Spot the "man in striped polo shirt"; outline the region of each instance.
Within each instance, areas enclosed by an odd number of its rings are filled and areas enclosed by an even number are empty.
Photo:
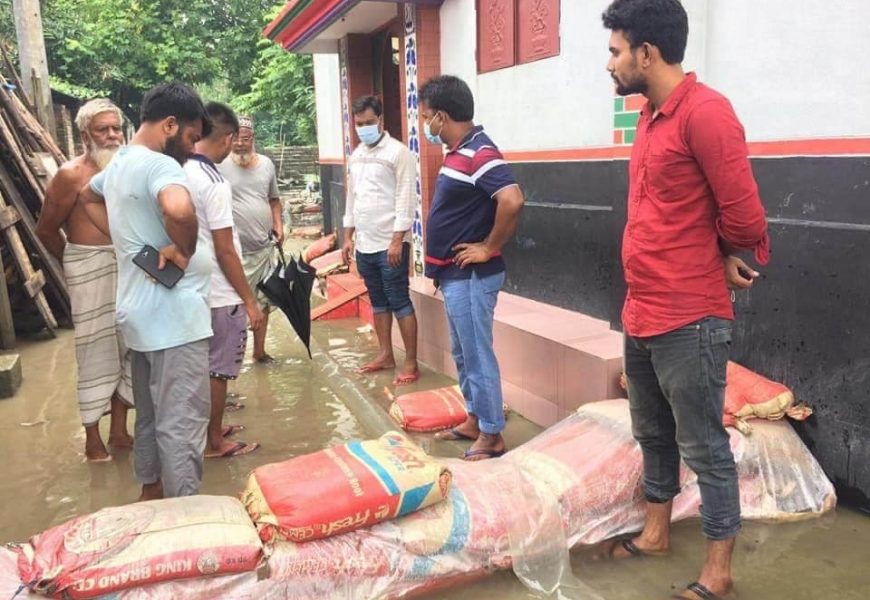
[[[498,149],[481,127],[473,125],[474,99],[466,83],[454,76],[440,76],[427,81],[419,92],[421,114],[425,122],[425,135],[431,143],[447,145],[448,150],[436,184],[426,225],[426,276],[435,280],[442,290],[451,335],[452,351],[469,415],[464,424],[438,435],[440,439],[474,441],[465,455],[466,460],[482,460],[501,456],[506,449],[501,433],[504,428],[503,404],[499,369],[493,346],[493,316],[498,294],[505,280],[505,264],[500,252],[515,231],[524,200],[521,190]]]

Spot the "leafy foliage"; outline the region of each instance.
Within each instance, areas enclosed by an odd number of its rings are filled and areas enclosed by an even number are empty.
[[[178,80],[197,87],[205,98],[228,102],[238,109],[256,114],[259,122],[258,133],[261,142],[276,138],[279,130],[289,143],[311,143],[314,138],[313,76],[310,57],[291,55],[262,37],[262,29],[270,16],[278,12],[274,0],[42,0],[41,5],[50,73],[57,88],[78,95],[92,91],[106,93],[134,122],[138,122],[139,105],[146,90],[163,81]],[[15,38],[11,0],[0,0],[0,43],[12,50]]]
[[[257,74],[248,93],[238,97],[232,103],[234,108],[242,112],[254,114],[258,137],[263,144],[280,142],[279,135],[291,144],[309,144],[315,141],[315,122],[311,117],[315,112],[313,80],[313,62],[310,55],[299,55],[289,54],[280,47],[263,39],[259,44],[259,52],[254,70]]]

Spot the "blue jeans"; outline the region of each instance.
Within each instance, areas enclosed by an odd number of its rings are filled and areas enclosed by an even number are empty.
[[[475,272],[469,279],[440,280],[440,284],[445,303],[452,344],[452,353],[458,373],[460,388],[467,404],[468,412],[478,418],[480,430],[487,434],[499,434],[504,428],[505,421],[499,368],[493,346],[493,317],[498,295],[506,275],[502,272],[479,278]]]
[[[644,464],[644,487],[647,500],[654,503],[666,503],[679,493],[680,456],[697,475],[702,502],[701,515],[704,534],[709,540],[724,540],[736,536],[741,527],[740,504],[736,466],[730,447],[729,436],[722,422],[726,369],[731,341],[731,321],[709,317],[668,333],[647,338],[625,337],[625,368],[628,381],[633,434],[642,448]]]
[[[398,320],[414,314],[414,309],[409,296],[409,278],[410,244],[404,242],[401,264],[397,267],[393,267],[389,264],[386,250],[374,253],[356,253],[357,269],[365,284],[371,301],[373,314],[392,312]]]

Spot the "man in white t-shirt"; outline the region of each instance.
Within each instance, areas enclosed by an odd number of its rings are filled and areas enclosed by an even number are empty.
[[[205,458],[232,457],[250,453],[258,448],[259,444],[226,439],[242,429],[239,425],[224,426],[222,422],[226,401],[228,381],[238,378],[246,347],[248,321],[255,332],[263,326],[264,316],[245,276],[241,260],[241,247],[232,212],[232,193],[230,185],[221,175],[216,165],[228,156],[240,123],[231,108],[221,103],[211,102],[206,105],[206,112],[212,124],[211,134],[196,143],[195,153],[186,163],[184,169],[189,181],[199,224],[197,252],[207,254],[212,265],[209,301],[213,334],[209,344],[209,366],[211,401],[211,409]]]

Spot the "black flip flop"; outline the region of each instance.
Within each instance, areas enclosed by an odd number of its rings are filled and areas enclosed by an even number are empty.
[[[436,439],[443,441],[476,441],[477,438],[473,438],[463,433],[455,427],[442,432],[454,436],[450,438],[441,437],[440,433],[435,435]]]
[[[500,451],[488,448],[481,448],[483,449],[469,450],[464,453],[463,459],[467,461],[470,458],[478,456],[486,457],[479,460],[484,460],[498,458],[502,456],[506,453],[506,449]],[[472,462],[479,462],[477,461],[469,461]]]
[[[726,600],[726,599],[715,594],[703,585],[698,582],[693,582],[687,586],[686,590],[682,594],[671,597],[677,600],[692,600],[685,595],[685,592],[692,592],[701,600]]]
[[[642,550],[634,543],[633,538],[624,538],[611,541],[609,549],[596,560],[621,560],[614,557],[614,551],[621,548],[628,552],[629,556],[622,558],[625,559],[668,556],[669,552],[651,552]]]

